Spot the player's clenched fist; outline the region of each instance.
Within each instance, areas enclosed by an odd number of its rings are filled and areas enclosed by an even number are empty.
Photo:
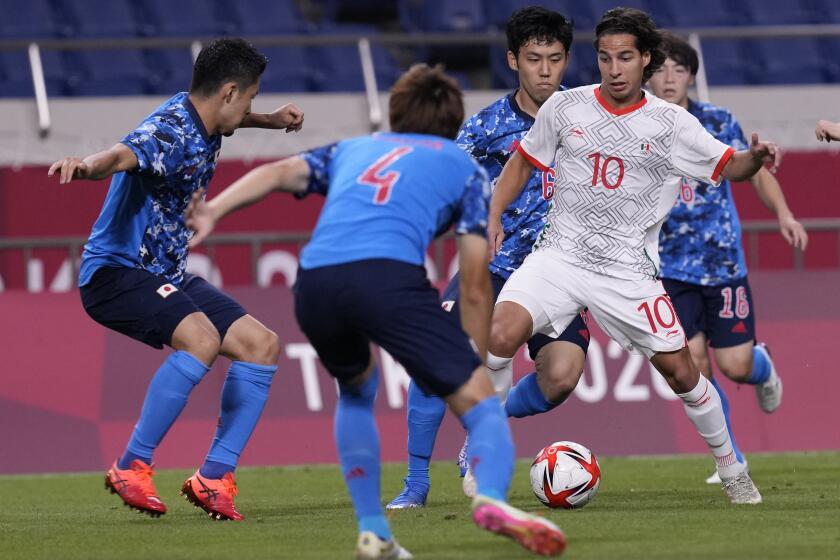
[[[59,183],[64,184],[68,183],[74,179],[85,179],[89,178],[90,169],[83,159],[75,157],[66,157],[52,164],[48,172],[48,176],[53,176],[55,173],[60,171],[60,178]]]
[[[775,173],[781,162],[782,154],[777,144],[770,142],[759,141],[758,134],[753,132],[751,139],[750,150],[753,157],[761,160],[765,163],[769,163],[771,172]]]

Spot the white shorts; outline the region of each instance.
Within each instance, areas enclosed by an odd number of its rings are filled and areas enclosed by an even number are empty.
[[[519,304],[530,313],[533,323],[533,333],[542,333],[556,338],[583,308],[587,308],[605,332],[627,350],[638,350],[649,358],[659,352],[674,352],[686,346],[687,339],[671,302],[661,282],[655,279],[629,280],[611,277],[571,265],[563,260],[557,249],[545,248],[536,251],[528,256],[521,267],[513,273],[504,286],[496,302],[510,301]]]

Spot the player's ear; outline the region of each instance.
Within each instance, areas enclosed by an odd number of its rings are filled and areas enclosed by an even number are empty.
[[[646,68],[649,64],[651,60],[651,53],[650,51],[646,51],[640,54],[643,62],[643,68]]]
[[[507,58],[508,64],[510,69],[514,71],[518,71],[518,64],[516,55],[511,51],[507,51]]]
[[[222,97],[225,103],[231,103],[239,89],[237,83],[233,81],[231,81],[224,84],[221,89]]]
[[[696,78],[694,74],[691,74],[688,83],[689,87],[693,87],[695,84],[695,78]]]

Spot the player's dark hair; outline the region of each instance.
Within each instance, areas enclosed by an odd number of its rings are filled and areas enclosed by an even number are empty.
[[[215,40],[201,50],[194,65],[190,93],[205,97],[213,94],[219,90],[225,83],[233,81],[243,90],[253,85],[263,73],[267,64],[267,58],[256,50],[249,42],[239,38],[221,38]]]
[[[666,55],[661,49],[662,35],[649,15],[642,11],[634,8],[616,7],[605,12],[595,29],[596,38],[593,44],[598,51],[600,38],[605,35],[626,34],[635,36],[635,45],[640,53],[650,52],[650,62],[645,68],[643,74],[643,82],[647,81],[665,61]]]
[[[662,38],[661,50],[665,53],[666,58],[670,58],[677,64],[683,66],[689,70],[692,76],[697,74],[699,67],[699,60],[697,51],[686,41],[680,37],[664,30],[661,34]]]
[[[389,110],[390,129],[397,132],[429,134],[452,139],[456,137],[464,117],[463,95],[456,81],[445,73],[442,66],[438,65],[431,67],[425,64],[415,64],[399,78],[390,91]]]
[[[508,20],[505,27],[508,48],[517,58],[521,47],[532,40],[541,43],[548,43],[559,40],[568,54],[573,38],[573,25],[571,21],[559,13],[540,6],[530,6],[514,12]]]

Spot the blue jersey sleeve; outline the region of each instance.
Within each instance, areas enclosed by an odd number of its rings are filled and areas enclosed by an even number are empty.
[[[182,132],[170,122],[159,117],[153,117],[143,122],[139,127],[124,137],[121,142],[132,150],[138,161],[138,167],[132,172],[163,178],[179,169],[182,165],[184,160],[184,140]]]
[[[486,134],[483,128],[476,124],[476,117],[474,116],[464,123],[460,129],[455,141],[456,145],[468,154],[480,164],[484,166],[484,161],[487,157],[487,149],[485,144]]]
[[[309,165],[310,171],[310,178],[306,191],[293,195],[297,198],[303,198],[311,194],[319,194],[323,196],[327,195],[329,187],[331,166],[338,144],[334,143],[328,145],[303,152],[298,155]]]
[[[729,118],[726,124],[726,128],[725,132],[727,140],[724,141],[736,150],[748,150],[749,144],[744,134],[740,124],[730,112]]]
[[[468,179],[459,204],[459,214],[454,228],[457,235],[470,234],[486,235],[491,190],[488,177],[484,169],[476,166],[476,170]]]

